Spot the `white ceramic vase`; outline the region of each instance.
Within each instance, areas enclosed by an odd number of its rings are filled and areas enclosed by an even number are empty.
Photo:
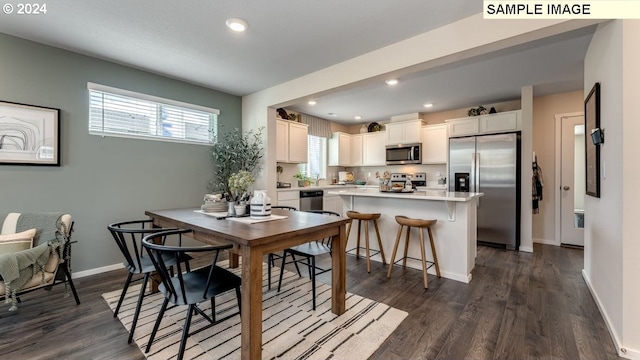
[[[271,216],[271,199],[267,194],[265,190],[256,190],[252,199],[250,203],[250,217],[254,219],[262,219]]]

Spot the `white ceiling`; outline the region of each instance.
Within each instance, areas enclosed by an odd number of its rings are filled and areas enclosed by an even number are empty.
[[[482,0],[375,0],[279,0],[257,1],[207,0],[111,0],[58,0],[47,4],[47,15],[2,15],[0,32],[145,70],[236,95],[246,95],[298,77],[480,12],[482,8]],[[384,120],[393,115],[416,112],[439,111],[519,98],[521,85],[534,85],[535,95],[582,89],[582,62],[593,31],[592,27],[504,51],[404,77],[396,87],[390,89],[384,84],[370,84],[320,97],[314,108],[302,103],[288,108],[325,118],[332,112],[340,115],[330,119],[342,122],[367,122]],[[242,18],[250,24],[247,32],[239,34],[228,31],[224,21],[232,17]],[[425,110],[421,105],[426,102],[434,103],[433,109]],[[363,115],[363,121],[353,121],[353,115]]]

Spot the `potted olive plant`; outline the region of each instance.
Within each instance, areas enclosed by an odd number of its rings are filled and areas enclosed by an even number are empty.
[[[256,131],[251,130],[244,133],[237,128],[229,132],[219,133],[214,139],[214,144],[212,148],[214,167],[213,177],[209,186],[212,191],[224,194],[228,201],[236,201],[235,189],[231,189],[229,180],[233,174],[237,174],[241,171],[246,171],[254,180],[260,169],[260,165],[264,150],[262,136],[263,126]]]

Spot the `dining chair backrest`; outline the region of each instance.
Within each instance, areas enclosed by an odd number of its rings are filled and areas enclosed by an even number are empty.
[[[342,217],[342,215],[336,212],[327,210],[305,210],[301,212],[305,212],[312,213]],[[331,243],[332,237],[327,237],[316,241],[321,243],[331,248]]]
[[[292,211],[297,211],[297,209],[295,207],[282,205],[277,205],[270,207],[273,209],[280,209]]]
[[[121,252],[125,259],[125,265],[131,273],[144,273],[154,270],[149,268],[148,261],[142,261],[145,256],[142,247],[142,238],[147,235],[170,229],[162,228],[152,228],[153,224],[152,220],[133,220],[114,223],[107,226],[111,233]]]
[[[185,284],[185,278],[192,270],[185,267],[178,260],[184,257],[186,253],[207,252],[215,252],[210,267],[215,268],[220,250],[228,250],[233,248],[232,244],[213,246],[182,246],[182,238],[183,234],[190,234],[193,230],[185,229],[175,229],[149,234],[142,239],[142,243],[155,268],[162,285],[160,290],[165,293],[165,297],[169,299],[174,303],[178,305],[186,305],[200,302],[212,296],[210,285],[215,284],[212,277],[215,271],[210,271],[208,277],[201,280],[207,280],[195,285],[197,287],[190,287],[191,284]],[[168,262],[175,263],[176,269],[174,276],[168,268]],[[198,288],[197,293],[202,296],[193,293],[194,288]],[[193,271],[199,271],[198,269],[194,269]],[[161,244],[157,243],[159,239]]]

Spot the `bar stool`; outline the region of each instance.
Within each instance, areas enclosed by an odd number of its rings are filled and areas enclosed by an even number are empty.
[[[387,264],[384,253],[378,226],[377,224],[377,220],[382,215],[379,213],[362,213],[355,211],[347,211],[346,215],[351,219],[358,221],[358,230],[357,243],[356,247],[346,251],[348,252],[356,249],[356,257],[359,257],[360,245],[361,223],[363,220],[365,223],[365,246],[367,261],[367,272],[371,272],[370,257],[381,253],[383,264]],[[369,243],[369,221],[373,221],[374,226],[376,233],[379,246],[379,250],[370,250]],[[347,235],[348,240],[352,225],[352,222],[348,224]]]
[[[434,220],[412,219],[398,214],[395,218],[396,222],[400,225],[397,235],[387,276],[387,278],[390,278],[392,272],[393,266],[396,262],[403,261],[403,267],[406,268],[406,259],[408,258],[418,260],[407,256],[409,243],[409,236],[411,227],[415,227],[419,228],[421,253],[421,259],[423,274],[424,288],[428,289],[427,269],[435,265],[437,276],[439,279],[441,276],[436,251],[434,244],[433,235],[431,228],[438,220]],[[405,225],[407,227],[404,251],[404,257],[396,261],[395,260],[396,255],[401,236],[402,230]],[[426,260],[424,237],[424,228],[427,229],[433,257],[433,262]]]

